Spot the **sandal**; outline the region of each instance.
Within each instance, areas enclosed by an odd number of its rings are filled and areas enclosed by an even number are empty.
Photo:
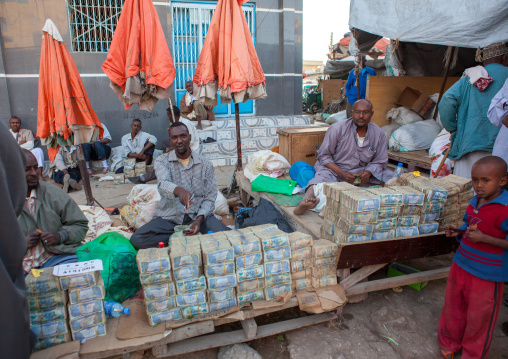
[[[501,327],[503,332],[507,337],[508,335],[508,322],[503,322],[505,323],[502,323]]]
[[[441,348],[441,352],[440,350],[441,355],[440,358],[447,359],[453,359],[454,357],[454,352]]]

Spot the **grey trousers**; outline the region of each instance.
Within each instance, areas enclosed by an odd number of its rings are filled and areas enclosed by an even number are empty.
[[[182,223],[174,223],[162,218],[155,218],[138,229],[132,236],[130,240],[135,249],[157,248],[159,243],[163,242],[166,247],[168,244],[169,238],[174,232],[174,227],[178,225],[189,225],[194,221],[186,214]],[[200,230],[201,234],[205,234],[209,231],[217,232],[229,230],[226,226],[212,215],[211,215],[202,222]]]
[[[351,118],[352,116],[352,112],[353,106],[346,98],[346,104],[347,102],[346,108],[346,112],[347,118]]]

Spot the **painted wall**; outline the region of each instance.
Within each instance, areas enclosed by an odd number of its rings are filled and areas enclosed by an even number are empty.
[[[64,0],[0,0],[0,119],[6,122],[14,114],[22,119],[23,125],[36,133],[38,78],[42,34],[41,30],[47,18],[51,18],[58,28],[65,42],[67,49],[71,50],[67,5]],[[268,99],[256,101],[256,112],[257,116],[296,115],[301,114],[302,24],[302,0],[252,0],[256,5],[256,44],[258,55],[267,77],[267,84]],[[106,57],[107,53],[94,53],[72,52],[72,56],[81,75],[91,103],[101,122],[106,124],[113,138],[113,145],[119,144],[122,135],[130,132],[129,126],[132,119],[139,118],[143,121],[143,130],[158,135],[161,142],[164,138],[168,124],[165,109],[168,103],[160,100],[151,113],[139,110],[135,105],[127,112],[109,87],[109,81],[100,68]],[[171,53],[171,14],[168,0],[158,0],[156,6],[163,29],[167,29],[166,36]]]

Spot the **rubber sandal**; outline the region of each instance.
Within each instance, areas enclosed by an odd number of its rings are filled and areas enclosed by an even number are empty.
[[[454,352],[441,348],[441,352],[440,350],[441,355],[440,358],[447,359],[454,359]]]
[[[502,323],[501,327],[503,332],[507,337],[508,335],[508,322],[503,322],[505,323]]]

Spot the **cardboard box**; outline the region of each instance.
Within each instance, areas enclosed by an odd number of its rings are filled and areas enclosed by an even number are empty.
[[[421,271],[417,269],[400,263],[395,262],[395,263],[390,264],[388,268],[388,273],[387,275],[389,278],[392,277],[400,276],[419,272]],[[409,284],[408,286],[418,291],[421,291],[428,283],[428,281],[424,282],[421,282],[413,284]]]
[[[428,118],[430,115],[436,104],[429,96],[429,95],[421,92],[421,91],[408,87],[406,87],[402,92],[396,103],[397,105],[401,105],[415,112],[424,118]]]
[[[227,214],[229,215],[222,215],[221,220],[222,223],[227,226],[233,226],[235,225],[235,221],[233,215],[231,214]]]

